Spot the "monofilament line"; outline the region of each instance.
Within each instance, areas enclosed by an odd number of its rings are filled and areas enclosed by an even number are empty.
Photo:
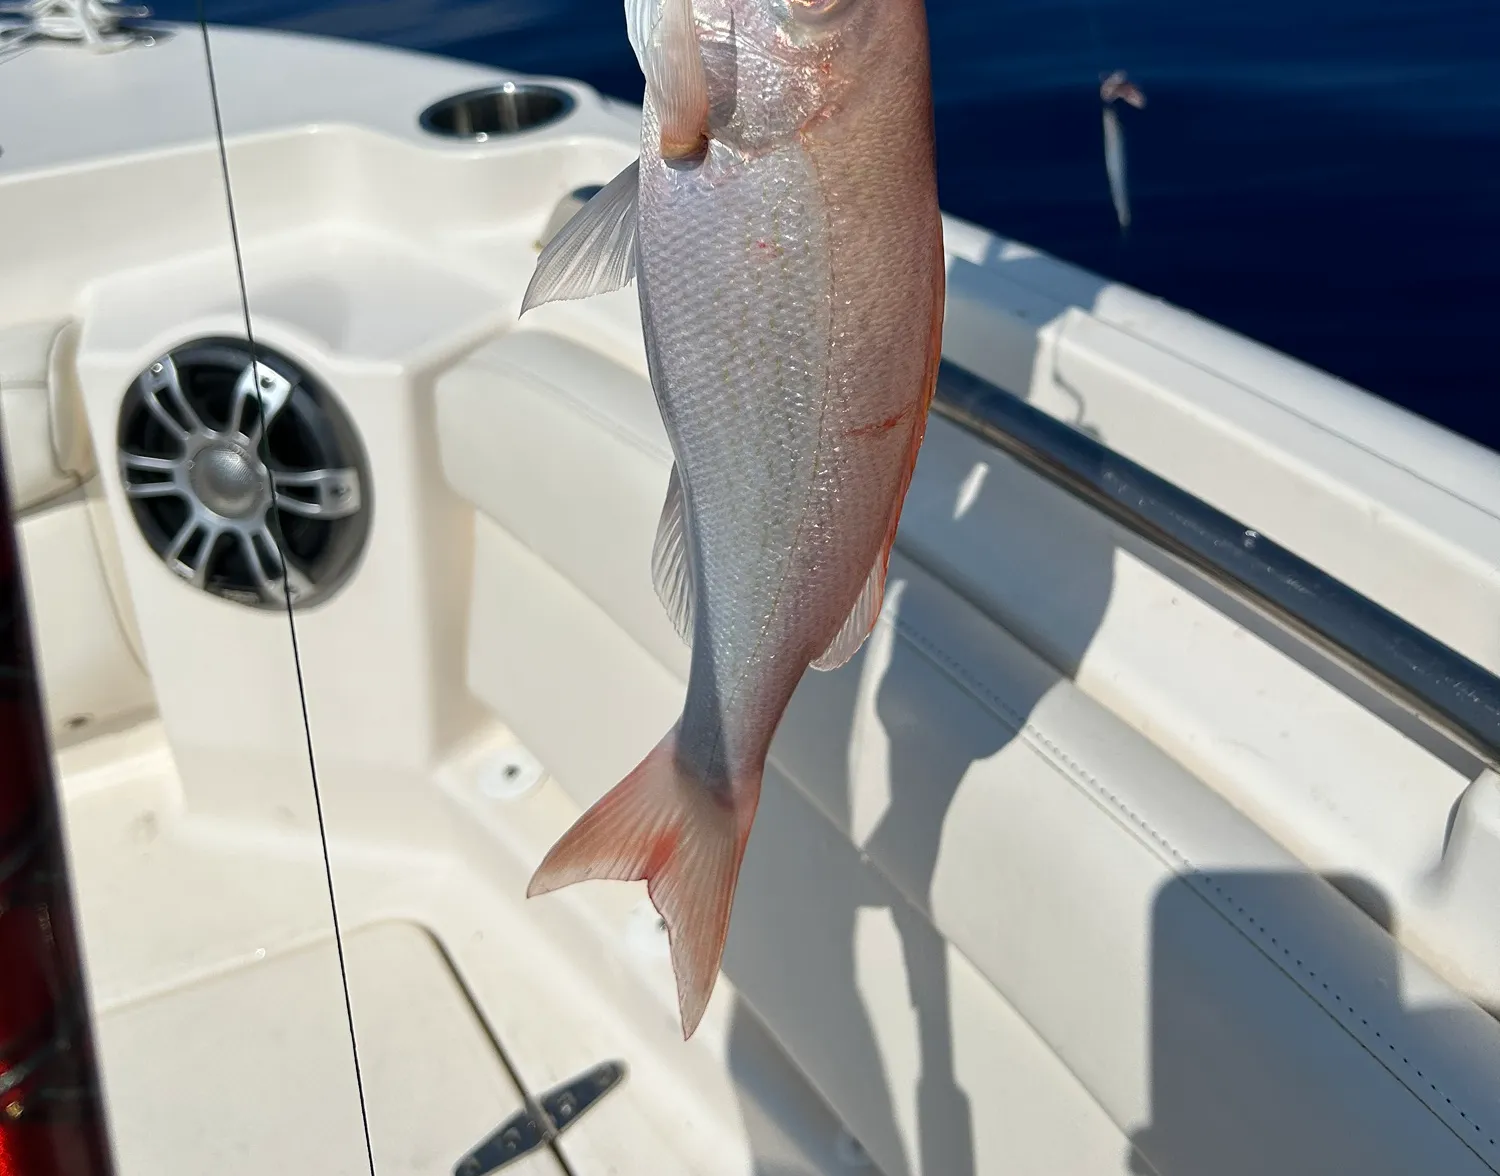
[[[273,495],[270,509],[273,534],[281,567],[283,592],[315,808],[346,1015],[369,1174],[376,1176],[368,1112],[363,1083],[333,876],[303,676],[279,510]],[[258,366],[258,354],[254,339],[241,245],[231,184],[220,102],[205,9],[205,0],[198,0],[198,21],[201,32],[234,260],[246,336],[253,364]],[[265,411],[259,378],[255,379],[255,399],[260,428],[261,459],[266,468],[270,468]]]

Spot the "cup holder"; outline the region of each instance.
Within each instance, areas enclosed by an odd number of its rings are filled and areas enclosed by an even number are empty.
[[[575,104],[573,97],[561,88],[536,83],[508,82],[492,87],[452,96],[430,105],[420,116],[420,124],[425,131],[437,136],[471,142],[485,142],[492,138],[538,129],[558,121],[570,113]]]

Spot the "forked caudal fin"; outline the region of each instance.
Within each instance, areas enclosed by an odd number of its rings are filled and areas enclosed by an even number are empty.
[[[758,779],[753,787],[735,790],[733,800],[709,789],[682,769],[676,760],[674,728],[631,774],[592,806],[551,849],[530,881],[528,898],[589,879],[646,880],[650,898],[667,926],[685,1040],[691,1036],[701,1019],[715,984],[726,939],[735,888],[759,793]]]

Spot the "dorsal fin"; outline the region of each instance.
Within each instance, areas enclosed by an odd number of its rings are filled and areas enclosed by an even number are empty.
[[[638,158],[591,198],[548,242],[538,257],[536,268],[523,300],[521,314],[547,302],[583,298],[616,290],[628,284],[635,277],[638,212],[639,168]]]
[[[652,559],[653,580],[658,596],[682,639],[690,645],[692,640],[694,605],[694,589],[688,557],[687,538],[689,532],[686,503],[677,466],[674,464],[653,548]]]

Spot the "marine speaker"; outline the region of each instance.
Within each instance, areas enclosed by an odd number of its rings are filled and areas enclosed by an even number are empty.
[[[202,591],[256,608],[307,607],[331,596],[353,573],[369,533],[371,509],[367,463],[354,424],[329,390],[286,356],[237,338],[207,338],[186,343],[155,361],[133,381],[121,405],[117,441],[119,470],[136,522],[149,545],[173,573]]]

